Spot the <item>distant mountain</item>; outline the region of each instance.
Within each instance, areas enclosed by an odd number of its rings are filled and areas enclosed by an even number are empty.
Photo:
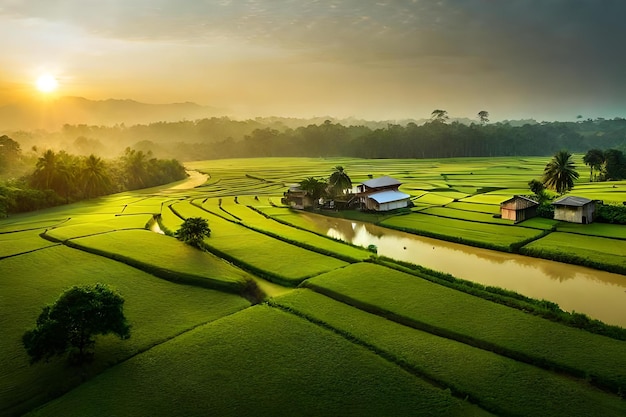
[[[91,100],[80,97],[63,97],[55,100],[35,102],[24,102],[0,106],[0,131],[16,130],[21,129],[28,130],[39,129],[58,130],[65,124],[108,125],[123,124],[129,125],[140,124],[145,124],[162,121],[169,122],[184,120],[193,120],[221,115],[226,111],[214,107],[204,106],[190,102],[166,104],[150,104],[129,100],[110,99],[106,100]]]

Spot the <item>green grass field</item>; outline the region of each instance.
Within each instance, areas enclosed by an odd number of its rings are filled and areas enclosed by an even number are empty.
[[[80,370],[67,367],[62,359],[30,366],[27,355],[21,344],[21,337],[25,330],[33,327],[43,305],[53,302],[63,290],[71,286],[99,282],[105,283],[118,290],[126,300],[125,311],[131,326],[131,339],[124,341],[108,337],[99,339],[96,346],[96,361],[86,369],[87,375],[92,376],[117,363],[196,326],[249,306],[249,302],[237,296],[186,285],[173,284],[121,263],[63,246],[56,246],[28,254],[0,260],[0,327],[2,331],[2,342],[0,346],[0,415],[18,415],[57,396],[81,383]]]
[[[479,347],[499,351],[503,354],[518,359],[525,358],[535,364],[544,363],[548,366],[558,366],[575,374],[592,376],[615,387],[626,387],[626,356],[625,343],[600,336],[591,336],[581,331],[526,314],[522,312],[422,280],[407,274],[369,263],[358,263],[338,271],[321,275],[306,282],[305,286],[361,308],[421,329]],[[605,355],[611,357],[611,361],[604,361]]]
[[[441,237],[461,243],[507,251],[511,251],[513,246],[541,236],[542,231],[511,225],[487,224],[453,218],[447,218],[426,215],[418,213],[413,213],[409,215],[391,217],[379,223],[380,225],[418,234],[437,238]],[[464,216],[466,212],[462,212]]]
[[[123,363],[30,415],[35,416],[91,416],[100,415],[149,416],[160,415],[188,417],[212,415],[219,416],[324,416],[328,415],[365,416],[399,415],[459,416],[488,415],[480,410],[423,381],[365,349],[302,319],[266,306],[256,307],[201,327]]]
[[[326,326],[345,337],[380,353],[399,365],[406,366],[416,373],[453,389],[456,395],[465,398],[496,414],[504,415],[585,416],[597,414],[606,415],[620,415],[626,411],[624,402],[598,390],[588,390],[587,381],[574,379],[484,350],[408,327],[376,315],[366,312],[305,289],[295,291],[273,300],[272,304]]]
[[[575,233],[554,232],[523,247],[521,253],[533,256],[544,257],[609,270],[613,270],[622,274],[626,272],[626,241]]]
[[[365,261],[374,253],[330,239],[306,217],[279,204],[286,187],[309,176],[326,177],[340,164],[356,183],[387,174],[403,181],[400,190],[411,195],[417,211],[398,213],[329,212],[327,218],[338,216],[504,251],[523,249],[536,256],[584,259],[625,269],[626,235],[620,227],[596,224],[582,226],[536,218],[515,225],[494,217],[501,201],[525,191],[529,180],[540,177],[548,158],[508,158],[435,160],[363,160],[347,158],[271,158],[201,161],[185,164],[209,175],[207,183],[185,190],[184,183],[133,191],[0,219],[0,416],[136,416],[344,415],[349,416],[626,415],[626,407],[617,392],[626,392],[626,342],[572,328],[401,272]],[[126,342],[109,336],[97,338],[95,360],[81,369],[67,367],[63,357],[31,366],[20,339],[25,330],[32,328],[42,307],[71,285],[105,282],[123,295],[132,335]],[[144,230],[156,215],[165,232],[174,233],[186,217],[206,217],[212,232],[205,242],[211,254],[192,248],[171,237]],[[572,195],[619,198],[626,183],[590,184],[580,178]],[[256,306],[237,293],[253,281],[273,299]]]

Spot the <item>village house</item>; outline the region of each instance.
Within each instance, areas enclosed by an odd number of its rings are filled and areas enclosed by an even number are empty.
[[[288,205],[292,208],[297,209],[306,209],[314,206],[314,202],[313,198],[305,191],[301,189],[299,185],[293,185],[285,192],[281,201],[282,204]]]
[[[400,192],[398,189],[402,183],[396,179],[388,176],[378,177],[364,182],[356,187],[358,201],[362,209],[377,211],[387,211],[406,207],[410,205],[410,195]]]
[[[554,215],[554,219],[569,222],[585,224],[591,223],[593,220],[593,216],[595,212],[595,201],[583,197],[565,196],[553,202],[555,210]]]
[[[537,208],[540,204],[536,201],[521,195],[516,195],[513,197],[500,203],[501,219],[513,220],[516,223],[524,221],[537,215]]]

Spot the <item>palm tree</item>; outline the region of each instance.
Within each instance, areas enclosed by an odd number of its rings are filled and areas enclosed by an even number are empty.
[[[590,182],[593,181],[593,173],[594,169],[596,170],[600,170],[605,160],[604,153],[601,149],[591,149],[583,156],[583,162],[590,167]]]
[[[545,167],[543,175],[543,181],[544,185],[560,194],[572,189],[574,185],[574,181],[579,178],[579,176],[574,163],[571,159],[572,155],[567,151],[563,150],[556,153],[551,161]]]
[[[325,194],[326,189],[328,185],[325,180],[312,177],[308,177],[300,183],[300,188],[308,193],[311,198],[315,200],[319,199],[321,197]]]
[[[352,187],[352,182],[349,176],[345,172],[343,166],[337,165],[334,170],[329,179],[329,185],[333,195],[338,195],[343,194]]]
[[[105,163],[102,159],[92,154],[90,156],[84,159],[81,175],[82,188],[87,198],[89,198],[105,194],[111,189],[111,180],[108,174],[107,167]]]
[[[449,118],[448,113],[446,110],[436,109],[431,113],[431,120],[434,122],[441,123],[445,123]]]
[[[57,166],[56,168],[57,156],[53,150],[48,150],[43,153],[41,157],[37,159],[35,170],[32,176],[32,182],[35,187],[43,190],[48,189],[52,189],[55,181]]]

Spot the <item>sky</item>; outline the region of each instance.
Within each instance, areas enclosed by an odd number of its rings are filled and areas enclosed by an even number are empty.
[[[193,102],[217,107],[236,117],[275,116],[308,117],[318,116],[353,117],[380,120],[429,117],[434,108],[446,110],[451,117],[475,118],[479,110],[489,111],[492,121],[510,119],[575,120],[578,115],[588,118],[626,117],[626,55],[623,44],[626,39],[626,1],[620,0],[301,0],[0,0],[0,35],[2,50],[0,61],[0,105],[41,96],[34,86],[38,76],[47,72],[57,78],[60,86],[52,95],[79,96],[94,100],[129,99],[150,103]]]

